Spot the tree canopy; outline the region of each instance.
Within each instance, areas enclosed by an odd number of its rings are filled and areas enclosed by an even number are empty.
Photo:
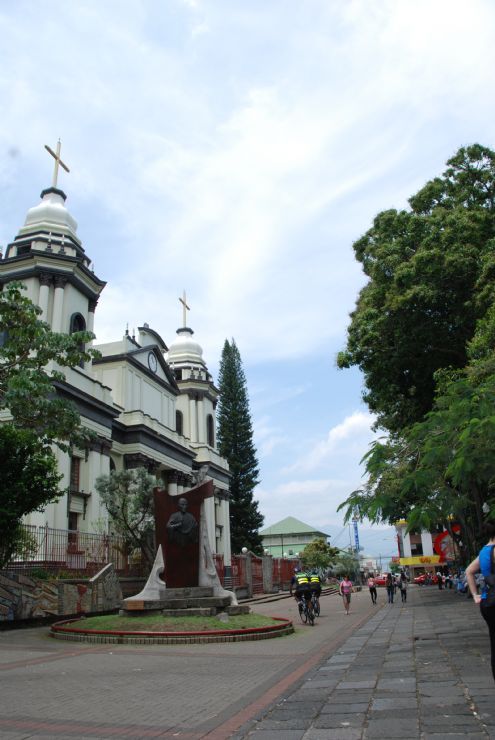
[[[304,568],[311,569],[316,569],[320,571],[324,571],[327,570],[332,562],[336,557],[339,551],[338,549],[331,546],[326,542],[324,538],[317,538],[306,545],[301,556]]]
[[[338,355],[338,366],[343,367],[358,366],[363,371],[366,388],[364,398],[370,409],[378,415],[378,425],[394,433],[421,419],[432,407],[435,394],[435,372],[442,368],[463,368],[467,361],[467,347],[475,332],[477,323],[486,313],[493,301],[495,286],[495,152],[477,145],[461,149],[449,162],[444,175],[429,182],[409,201],[411,208],[407,211],[388,210],[377,215],[371,229],[353,245],[355,254],[369,280],[361,292],[348,329],[347,347]]]
[[[18,544],[22,537],[20,522],[23,516],[35,510],[40,510],[59,495],[58,485],[61,478],[57,471],[56,460],[51,450],[40,443],[39,438],[32,431],[19,429],[7,424],[0,427],[0,570],[8,563],[15,552]]]
[[[388,436],[373,443],[365,459],[368,478],[363,488],[352,493],[342,505],[348,518],[357,513],[372,520],[393,522],[405,517],[409,528],[423,527],[429,529],[440,522],[450,530],[453,522],[460,522],[465,557],[472,555],[480,534],[483,515],[495,510],[494,485],[495,467],[492,461],[495,438],[495,153],[477,144],[460,150],[450,161],[442,177],[435,178],[410,199],[411,211],[387,211],[378,215],[371,230],[355,244],[356,255],[370,279],[361,292],[349,326],[347,347],[338,357],[340,368],[358,364],[364,374],[366,387],[364,398]]]
[[[219,376],[220,397],[218,409],[218,448],[221,455],[227,459],[231,473],[230,492],[230,519],[232,552],[240,552],[244,546],[256,553],[262,553],[262,544],[259,529],[263,523],[263,517],[258,509],[258,502],[254,499],[253,492],[259,481],[259,471],[254,443],[246,380],[239,351],[234,340],[229,343],[226,339],[222,352]]]
[[[95,487],[100,497],[111,518],[112,526],[115,532],[121,535],[129,552],[137,548],[151,568],[155,556],[153,539],[154,527],[154,513],[153,490],[157,480],[147,472],[145,468],[140,468],[118,471],[113,471],[108,475],[99,476],[96,481]]]
[[[347,575],[352,579],[358,579],[360,566],[358,557],[353,553],[340,550],[334,560],[332,565],[332,569],[335,576],[340,577]]]

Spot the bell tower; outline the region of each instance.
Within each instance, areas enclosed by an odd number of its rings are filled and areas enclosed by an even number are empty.
[[[100,294],[106,283],[98,278],[91,269],[91,261],[86,254],[77,233],[77,223],[65,206],[67,196],[58,186],[59,167],[69,172],[69,167],[60,159],[60,140],[55,153],[48,145],[46,150],[56,159],[51,187],[42,190],[40,203],[29,210],[24,223],[14,240],[7,247],[4,259],[0,260],[0,283],[4,284],[13,280],[23,281],[27,288],[27,296],[42,309],[41,319],[48,323],[54,332],[69,333],[82,330],[93,331],[96,305]]]

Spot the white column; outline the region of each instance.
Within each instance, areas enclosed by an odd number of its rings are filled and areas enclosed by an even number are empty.
[[[91,493],[91,497],[88,499],[85,519],[82,528],[87,531],[95,531],[95,525],[99,519],[107,519],[108,515],[96,490],[95,483],[97,478],[101,475],[107,475],[109,472],[109,457],[103,454],[101,444],[99,444],[97,449],[90,450],[88,455],[87,470],[87,483],[88,487],[87,492]]]
[[[94,329],[94,319],[97,300],[90,300],[89,303],[88,312],[87,331],[93,333]],[[91,369],[91,362],[85,362],[84,368],[88,373]],[[93,344],[93,339],[86,346],[87,348],[91,348]]]
[[[97,300],[90,300],[88,306],[88,314],[87,331],[92,332],[94,331],[94,320]],[[91,346],[93,343],[91,340]]]
[[[54,450],[58,465],[58,471],[63,477],[59,483],[60,490],[65,490],[64,494],[53,506],[53,518],[50,524],[52,527],[66,530],[68,527],[68,498],[69,496],[68,489],[70,482],[70,458],[69,454],[57,449]]]
[[[430,533],[425,530],[421,530],[421,540],[423,551],[423,555],[428,556],[434,554],[433,547],[432,537]]]
[[[178,492],[178,487],[177,483],[178,477],[178,471],[168,471],[168,491],[169,495],[175,496]]]
[[[41,321],[48,322],[48,309],[49,291],[51,283],[51,276],[47,273],[41,273],[39,277],[40,286],[38,304],[42,311],[41,317]]]
[[[189,400],[189,436],[191,442],[197,442],[197,424],[196,403],[194,398],[190,397]]]
[[[231,549],[230,526],[229,508],[229,504],[228,500],[222,500],[221,505],[223,516],[223,530],[224,564],[231,566]]]
[[[404,557],[411,557],[412,555],[411,550],[411,546],[410,535],[406,533],[405,528],[406,527],[402,528],[402,533],[404,552]]]
[[[199,398],[197,405],[198,441],[200,443],[206,443],[206,435],[204,405],[204,398]]]
[[[216,535],[215,510],[214,497],[212,496],[204,500],[205,508],[205,513],[207,525],[208,537],[211,549],[214,554],[216,551]]]
[[[52,320],[52,330],[55,332],[61,332],[63,325],[64,292],[67,281],[67,278],[62,276],[55,276],[54,282],[55,284],[55,289]]]

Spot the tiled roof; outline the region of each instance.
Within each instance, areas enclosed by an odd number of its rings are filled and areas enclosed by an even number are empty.
[[[329,535],[293,517],[286,517],[286,518],[260,531],[260,536],[274,535],[312,534],[320,535],[323,537],[329,537]]]

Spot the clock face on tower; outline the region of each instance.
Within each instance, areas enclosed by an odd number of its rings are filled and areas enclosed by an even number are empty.
[[[156,373],[158,365],[156,356],[153,352],[149,352],[147,360],[148,360],[148,365],[150,369],[153,373]]]

